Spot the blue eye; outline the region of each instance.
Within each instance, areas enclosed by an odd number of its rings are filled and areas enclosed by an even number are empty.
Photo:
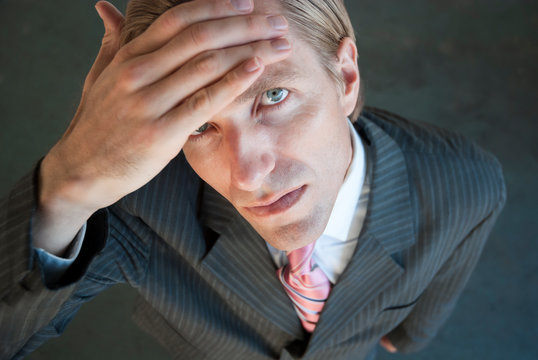
[[[286,99],[289,93],[289,91],[285,89],[280,88],[276,88],[267,91],[262,95],[261,104],[264,105],[274,105],[279,103]]]
[[[207,123],[204,124],[193,132],[193,133],[190,134],[193,136],[199,135],[201,134],[208,130],[208,129],[210,125]]]

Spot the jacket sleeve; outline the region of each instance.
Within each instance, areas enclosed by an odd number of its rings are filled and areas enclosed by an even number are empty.
[[[392,331],[386,335],[399,352],[406,353],[417,351],[425,347],[435,335],[452,311],[470,276],[478,261],[483,248],[496,220],[503,208],[506,200],[506,191],[499,166],[500,187],[500,195],[492,211],[470,231],[455,249],[438,271],[426,289],[422,294],[414,308],[407,318]]]
[[[34,349],[26,345],[35,334],[42,330],[48,331],[48,334],[42,334],[43,339],[60,332],[79,307],[65,307],[75,294],[78,283],[87,270],[92,260],[104,247],[108,234],[108,217],[106,209],[99,211],[90,218],[85,239],[80,254],[61,279],[54,284],[45,285],[43,269],[41,269],[31,242],[31,220],[36,208],[37,200],[36,185],[39,163],[31,173],[21,179],[0,203],[0,359],[10,359],[21,355],[21,349],[25,348],[30,351]],[[55,317],[61,313],[61,319]]]

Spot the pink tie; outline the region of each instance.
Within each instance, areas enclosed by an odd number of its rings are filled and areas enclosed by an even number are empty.
[[[331,285],[327,277],[320,268],[315,265],[312,256],[314,248],[314,242],[304,247],[292,251],[287,254],[289,262],[289,264],[277,270],[277,275],[293,303],[297,313],[305,330],[309,332],[313,332],[318,321],[322,309],[329,294]]]

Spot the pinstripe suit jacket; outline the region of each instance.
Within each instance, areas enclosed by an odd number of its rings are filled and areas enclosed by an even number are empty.
[[[194,174],[181,155],[148,184],[108,209],[99,211],[91,218],[81,254],[59,283],[44,287],[41,272],[31,249],[30,220],[36,205],[34,174],[22,179],[3,201],[0,212],[0,355],[1,359],[23,357],[47,339],[60,333],[81,305],[103,290],[119,282],[126,282],[137,288],[140,294],[134,314],[135,321],[152,334],[178,359],[328,359],[361,359],[370,356],[381,336],[387,334],[401,352],[420,349],[435,333],[452,309],[478,258],[486,239],[505,201],[505,190],[500,166],[496,159],[458,135],[427,125],[417,125],[378,109],[366,109],[354,125],[369,149],[372,166],[371,189],[366,218],[353,258],[331,293],[315,331],[311,336],[305,334],[288,298],[275,277],[275,268],[263,240],[233,208]]]

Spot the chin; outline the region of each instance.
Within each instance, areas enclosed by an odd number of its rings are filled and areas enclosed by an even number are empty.
[[[311,239],[307,239],[303,238],[298,240],[280,239],[276,239],[266,240],[270,245],[279,250],[288,252],[294,250],[298,249],[307,245],[315,241],[318,237]]]
[[[322,207],[316,207],[312,213],[308,218],[275,228],[269,229],[257,229],[260,235],[272,246],[283,251],[291,251],[305,246],[317,240],[323,233],[327,224],[330,214],[323,210]]]

